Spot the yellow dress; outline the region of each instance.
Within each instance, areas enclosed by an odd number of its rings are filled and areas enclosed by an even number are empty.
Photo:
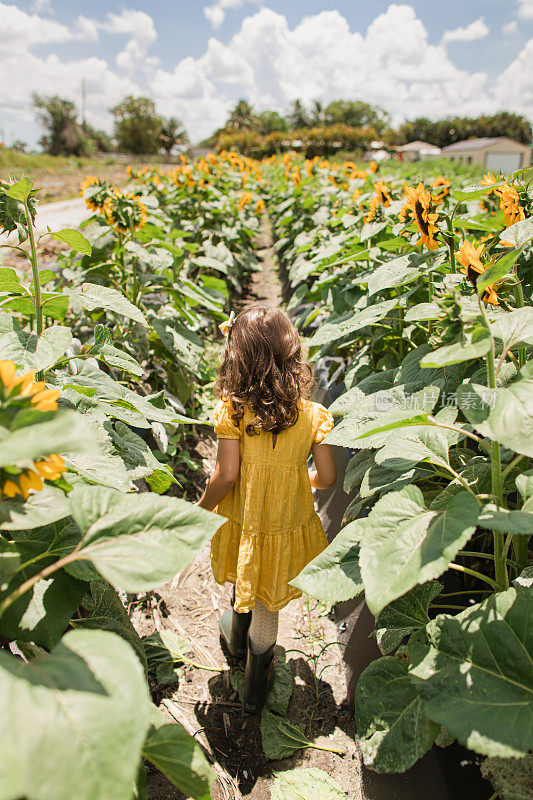
[[[271,611],[277,611],[303,593],[288,583],[328,545],[320,519],[315,511],[308,472],[307,459],[313,443],[321,443],[333,426],[333,417],[322,405],[301,399],[297,424],[278,434],[274,448],[272,434],[262,431],[257,436],[245,434],[245,427],[253,418],[253,412],[247,408],[238,429],[230,419],[230,404],[220,400],[215,410],[213,424],[217,438],[240,439],[240,471],[234,486],[214,511],[229,520],[216,532],[211,545],[211,562],[215,579],[220,585],[227,581],[236,586],[236,611],[246,612],[253,608],[257,599]]]

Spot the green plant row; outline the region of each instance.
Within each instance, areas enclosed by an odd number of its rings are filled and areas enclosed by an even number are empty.
[[[289,308],[308,339],[309,351],[325,384],[338,386],[331,410],[340,420],[326,441],[351,450],[344,485],[351,498],[343,528],[327,549],[294,580],[295,585],[329,605],[362,595],[375,618],[375,635],[383,655],[363,672],[356,689],[356,725],[365,763],[380,773],[407,771],[435,742],[442,745],[455,740],[488,758],[483,766],[504,798],[513,796],[510,785],[529,769],[528,754],[533,744],[533,639],[528,621],[533,605],[529,544],[533,529],[533,242],[532,193],[521,172],[508,177],[486,175],[480,183],[466,186],[459,169],[445,175],[425,172],[424,181],[413,180],[413,172],[365,170],[350,162],[305,161],[289,156],[270,162],[268,208],[274,227],[280,268],[288,286]]]
[[[213,349],[218,322],[226,317],[228,298],[240,292],[255,264],[252,241],[259,227],[256,204],[243,197],[243,182],[259,185],[250,165],[235,156],[183,167],[180,174],[133,174],[128,192],[119,192],[97,180],[89,180],[83,194],[95,213],[79,231],[68,229],[38,235],[35,226],[37,192],[27,177],[14,185],[0,183],[0,229],[15,238],[10,244],[28,262],[28,272],[0,266],[0,698],[3,747],[0,774],[0,795],[4,798],[128,800],[145,797],[146,761],[163,771],[187,796],[207,800],[215,776],[198,743],[178,724],[168,724],[150,698],[147,675],[151,641],[141,641],[129,619],[119,593],[147,592],[171,579],[190,562],[223,521],[178,497],[182,465],[176,445],[188,425],[205,417],[204,391],[215,375],[206,353]],[[40,269],[38,251],[42,235],[69,245],[54,269]],[[185,640],[183,654],[192,649]]]

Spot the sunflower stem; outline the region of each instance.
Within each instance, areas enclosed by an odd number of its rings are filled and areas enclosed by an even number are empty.
[[[506,560],[506,554],[503,533],[493,532],[494,550],[495,576],[497,587],[500,591],[508,589],[509,584]],[[490,449],[492,493],[498,506],[503,506],[502,477],[500,444],[496,441],[491,441]],[[479,308],[490,336],[490,348],[486,356],[488,384],[490,389],[496,389],[495,354],[494,340],[490,331],[490,324],[485,311],[482,300],[478,298]]]
[[[517,307],[520,308],[524,307],[524,296],[523,292],[522,285],[517,276],[517,282],[514,288],[514,293]],[[518,348],[518,364],[521,369],[525,364],[525,348],[523,345]]]
[[[454,234],[452,218],[450,216],[446,216],[446,221],[448,232],[447,242],[449,250],[451,270],[454,274],[456,271],[456,264],[454,244]]]

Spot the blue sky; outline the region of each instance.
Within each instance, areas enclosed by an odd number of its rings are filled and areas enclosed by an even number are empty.
[[[89,4],[75,0],[0,0],[0,134],[7,142],[19,137],[34,145],[40,134],[30,107],[31,92],[60,94],[79,102],[81,77],[86,77],[88,93],[87,110],[89,122],[109,130],[112,124],[108,109],[128,93],[152,96],[160,113],[181,117],[194,140],[205,136],[222,123],[233,103],[242,96],[250,100],[258,110],[271,106],[283,112],[296,96],[307,102],[343,97],[378,103],[391,113],[395,122],[421,115],[438,118],[450,113],[475,114],[507,109],[533,116],[533,0],[396,0],[337,0],[293,0],[289,3],[276,0],[154,0],[150,3],[94,0]]]

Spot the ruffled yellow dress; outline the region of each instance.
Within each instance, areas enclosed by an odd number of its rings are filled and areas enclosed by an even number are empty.
[[[246,612],[253,608],[257,599],[271,611],[278,611],[294,598],[301,596],[301,591],[289,584],[311,560],[324,550],[328,543],[320,520],[315,510],[308,472],[307,460],[312,445],[321,443],[334,424],[332,415],[322,405],[302,399],[299,404],[299,416],[295,425],[279,434],[274,441],[272,434],[262,431],[257,435],[245,434],[245,427],[253,418],[253,412],[246,408],[238,429],[230,418],[230,404],[220,401],[216,407],[213,422],[217,438],[240,440],[240,472],[233,488],[214,511],[229,520],[216,532],[211,545],[211,561],[215,580],[220,584],[230,582],[236,586],[236,611]]]

